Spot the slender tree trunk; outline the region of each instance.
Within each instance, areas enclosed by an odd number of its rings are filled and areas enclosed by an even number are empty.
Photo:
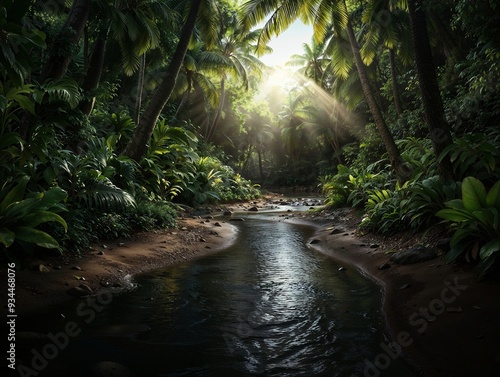
[[[138,74],[138,82],[137,86],[136,99],[134,113],[134,120],[136,125],[138,125],[140,121],[140,114],[142,102],[142,98],[144,83],[145,76],[146,60],[146,52],[141,57],[140,68]]]
[[[446,180],[453,178],[453,172],[451,163],[449,158],[439,158],[446,147],[453,143],[450,128],[445,118],[443,104],[438,85],[436,70],[433,61],[431,48],[427,29],[425,13],[423,8],[424,0],[409,0],[408,3],[412,39],[414,47],[418,78],[426,122],[428,126],[433,147],[437,162],[438,171],[441,179]]]
[[[81,86],[84,93],[88,94],[98,88],[100,81],[103,69],[106,47],[106,37],[99,37],[95,42],[87,73]],[[82,100],[78,108],[88,117],[92,111],[95,101],[95,96]]]
[[[356,66],[364,94],[377,129],[384,143],[391,164],[400,182],[404,182],[409,179],[410,172],[407,166],[405,166],[399,151],[396,145],[393,137],[385,122],[384,118],[377,102],[370,84],[366,68],[361,57],[359,45],[355,36],[352,26],[349,20],[347,27],[347,31]]]
[[[398,87],[397,79],[397,75],[395,61],[395,54],[394,49],[389,49],[390,64],[390,68],[392,87],[393,97],[396,113],[398,118],[402,116],[403,110],[401,99]]]
[[[73,47],[77,45],[82,35],[90,13],[91,0],[74,0],[73,4],[71,8],[65,23],[56,37],[56,42],[52,48],[50,55],[40,74],[39,81],[43,82],[49,79],[60,79],[66,74],[68,67],[73,57]]]
[[[264,182],[265,176],[264,177],[263,164],[262,153],[260,149],[261,148],[257,148],[258,160],[259,170],[261,182]]]
[[[177,116],[187,100],[192,89],[192,78],[193,74],[191,70],[186,73],[186,77],[188,86],[185,93],[184,93],[182,98],[175,113],[175,116]]]
[[[219,105],[216,114],[212,123],[209,127],[207,131],[206,138],[207,141],[211,141],[215,130],[218,124],[222,111],[224,105],[225,97],[225,81],[223,77],[221,80],[221,95],[220,93]]]
[[[169,99],[175,86],[176,81],[194,29],[202,0],[193,0],[188,16],[183,26],[178,44],[167,69],[166,75],[151,99],[140,121],[135,130],[132,138],[126,147],[122,154],[131,158],[137,161],[141,159],[147,150],[150,139],[159,116]]]

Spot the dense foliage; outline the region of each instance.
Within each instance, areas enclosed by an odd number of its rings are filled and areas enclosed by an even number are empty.
[[[221,1],[199,0],[89,0],[57,1],[5,0],[0,7],[0,246],[12,259],[39,247],[81,252],[98,239],[125,236],[137,230],[173,226],[181,204],[191,206],[248,199],[261,195],[257,186],[316,186],[318,182],[330,206],[352,205],[365,213],[361,228],[388,233],[406,229],[421,230],[442,221],[454,231],[451,259],[477,261],[484,271],[490,270],[500,249],[497,239],[499,223],[495,197],[500,176],[500,134],[498,130],[500,79],[499,11],[495,1],[446,0],[441,2],[381,0],[348,1],[274,0]],[[270,51],[265,44],[299,18],[313,25],[314,35],[301,54],[293,55],[286,69],[265,67],[257,57]],[[471,187],[486,197],[478,208],[468,205]],[[481,233],[481,243],[472,236]]]

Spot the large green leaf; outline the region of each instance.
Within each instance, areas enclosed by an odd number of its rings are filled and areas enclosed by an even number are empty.
[[[22,177],[18,184],[7,194],[0,204],[0,214],[4,212],[7,207],[11,204],[18,201],[21,201],[24,196],[25,189],[28,182],[30,178],[26,176]]]
[[[486,259],[490,257],[490,256],[499,251],[500,251],[500,239],[493,239],[482,247],[481,247],[480,251],[480,255],[481,259]]]
[[[474,220],[474,216],[465,210],[451,209],[447,208],[449,209],[443,209],[437,212],[436,216],[443,218],[443,219],[455,222],[463,222],[467,221]]]
[[[22,219],[23,226],[33,227],[33,228],[43,223],[48,222],[57,222],[61,224],[67,232],[67,223],[62,217],[55,213],[48,211],[38,211],[27,216]]]
[[[48,248],[60,248],[59,243],[51,236],[47,233],[40,230],[29,227],[21,226],[15,230],[16,239],[27,242],[36,244],[41,247]]]
[[[484,186],[481,181],[476,178],[472,177],[467,177],[463,180],[462,187],[462,199],[465,209],[472,211],[478,210],[486,206],[486,190]]]
[[[498,210],[500,210],[500,180],[495,183],[486,196],[486,205],[489,207],[493,207],[497,209]]]
[[[15,233],[8,229],[4,227],[5,228],[0,228],[0,243],[3,243],[5,247],[9,247],[10,246],[14,243],[15,239]]]

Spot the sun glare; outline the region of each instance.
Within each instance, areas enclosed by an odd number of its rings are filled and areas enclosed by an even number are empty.
[[[356,135],[360,136],[359,119],[341,103],[334,98],[326,91],[310,79],[294,71],[290,68],[276,66],[269,69],[267,77],[263,81],[255,98],[255,102],[265,101],[269,103],[271,109],[277,109],[281,110],[284,105],[290,105],[289,100],[291,91],[296,93],[292,95],[308,94],[312,99],[312,103],[316,106],[321,108],[332,114],[332,117],[337,118],[337,124],[340,124],[344,130]]]

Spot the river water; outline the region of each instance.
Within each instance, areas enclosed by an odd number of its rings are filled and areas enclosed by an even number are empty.
[[[276,212],[247,214],[244,222],[238,222],[238,238],[234,245],[219,253],[136,277],[133,282],[136,288],[129,292],[98,298],[97,310],[82,306],[65,320],[77,322],[80,332],[69,340],[46,368],[53,377],[61,370],[71,370],[71,376],[96,376],[93,365],[103,361],[111,361],[124,366],[136,376],[278,376],[282,377],[303,376],[401,376],[410,377],[415,375],[400,358],[381,357],[387,332],[380,310],[382,297],[380,287],[351,267],[341,271],[339,264],[308,247],[307,241],[313,234],[314,228],[285,222]],[[55,332],[53,323],[46,322],[43,330]]]

